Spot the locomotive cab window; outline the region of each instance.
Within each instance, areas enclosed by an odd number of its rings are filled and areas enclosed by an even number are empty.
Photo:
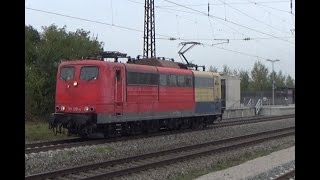
[[[99,70],[98,67],[94,66],[85,66],[81,68],[80,77],[81,80],[96,80],[98,78],[98,74]]]
[[[60,73],[60,79],[63,80],[72,80],[74,77],[74,67],[70,66],[68,67],[62,67]]]

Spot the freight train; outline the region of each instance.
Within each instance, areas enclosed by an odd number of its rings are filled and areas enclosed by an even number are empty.
[[[56,83],[55,110],[51,117],[49,124],[55,133],[62,132],[61,129],[66,128],[69,134],[73,134],[82,137],[109,137],[136,134],[146,132],[155,132],[163,129],[170,130],[188,128],[195,128],[204,127],[212,123],[216,120],[222,118],[224,108],[221,96],[221,76],[217,73],[194,70],[186,68],[182,68],[181,64],[164,60],[152,60],[164,64],[171,64],[171,66],[147,65],[133,63],[129,63],[110,62],[101,60],[83,59],[85,60],[66,61],[59,64]]]

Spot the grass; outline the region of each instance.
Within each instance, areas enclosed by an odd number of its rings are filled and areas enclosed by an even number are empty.
[[[109,153],[113,151],[113,148],[109,147],[98,147],[96,150],[97,153],[101,153],[105,154]]]
[[[71,156],[73,156],[77,154],[78,153],[73,150],[69,151],[66,151],[62,152],[61,156],[61,160],[62,159],[66,160],[71,158]]]
[[[176,177],[171,177],[170,180],[192,180],[197,178],[203,175],[213,172],[218,171],[229,168],[230,167],[238,165],[250,160],[263,156],[265,156],[279,150],[291,147],[293,145],[290,143],[286,144],[280,145],[274,146],[270,149],[266,150],[260,150],[253,152],[247,152],[240,156],[239,157],[218,162],[218,163],[208,168],[189,171],[187,174],[175,176]]]
[[[49,141],[63,139],[71,138],[71,136],[67,136],[67,130],[65,130],[65,134],[60,134],[54,135],[53,131],[52,130],[48,128],[48,123],[46,122],[26,122],[25,125],[25,142],[27,143],[35,141]]]

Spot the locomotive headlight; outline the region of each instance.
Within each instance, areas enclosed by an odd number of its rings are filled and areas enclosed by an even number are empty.
[[[74,86],[75,88],[78,84],[75,80],[73,84]]]
[[[64,111],[65,110],[65,106],[61,106],[61,111]]]
[[[88,112],[89,111],[89,107],[86,106],[84,109],[85,112]]]
[[[94,107],[91,107],[90,110],[92,112],[95,110]]]

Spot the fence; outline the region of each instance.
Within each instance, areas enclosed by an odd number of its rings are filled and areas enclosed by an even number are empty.
[[[249,104],[254,105],[259,101],[257,100],[262,99],[262,105],[272,105],[272,90],[270,90],[268,91],[242,92],[241,93],[241,104],[247,105]],[[295,93],[294,89],[285,89],[283,90],[275,90],[274,93],[274,104],[277,105],[282,105],[295,104]]]

